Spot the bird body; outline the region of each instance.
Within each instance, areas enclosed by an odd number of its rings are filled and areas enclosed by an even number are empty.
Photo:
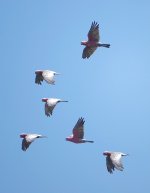
[[[125,154],[121,152],[114,152],[106,151],[102,154],[106,156],[106,163],[107,169],[109,173],[113,173],[113,171],[116,167],[117,170],[123,171],[124,168],[122,162],[121,163],[122,156],[126,156],[129,154]]]
[[[88,142],[93,143],[94,141],[87,140],[83,138],[84,136],[84,122],[85,122],[83,118],[81,118],[83,117],[79,118],[76,124],[73,129],[73,134],[66,138],[66,141],[69,141],[75,143],[84,143]]]
[[[88,58],[92,55],[97,48],[98,47],[104,47],[109,48],[110,46],[110,44],[103,44],[99,42],[100,40],[99,29],[99,25],[98,23],[94,21],[93,23],[92,21],[91,27],[88,33],[88,39],[87,41],[83,41],[82,40],[81,45],[84,45],[85,47],[83,51],[82,56],[83,59]]]
[[[53,110],[57,104],[57,103],[62,102],[68,102],[68,101],[56,98],[44,98],[43,97],[42,102],[45,102],[45,115],[48,116],[52,115],[53,111]]]
[[[42,135],[36,134],[22,134],[21,133],[20,138],[23,138],[22,143],[22,150],[25,151],[27,150],[30,145],[34,140],[38,138],[42,138],[47,137]]]
[[[54,79],[55,75],[59,75],[60,74],[54,71],[48,70],[36,70],[35,73],[36,74],[35,81],[36,84],[40,84],[41,85],[43,80],[44,80],[49,84],[54,85],[55,84],[55,80]]]

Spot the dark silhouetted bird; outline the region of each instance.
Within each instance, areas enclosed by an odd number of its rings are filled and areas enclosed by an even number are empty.
[[[94,21],[94,23],[93,21],[90,29],[88,33],[88,39],[87,41],[83,41],[82,40],[81,45],[84,45],[85,47],[83,51],[82,56],[83,59],[88,58],[92,55],[97,48],[98,47],[104,47],[109,48],[110,46],[110,44],[104,44],[100,43],[99,27],[99,24],[98,23]]]
[[[84,122],[85,122],[83,118],[81,118],[83,117],[79,118],[76,124],[73,129],[73,134],[70,136],[66,138],[66,140],[74,143],[83,143],[88,142],[92,143],[95,141],[91,141],[84,139]]]

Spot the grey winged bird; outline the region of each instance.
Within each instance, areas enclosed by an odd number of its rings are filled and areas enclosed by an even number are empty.
[[[113,173],[114,169],[116,169],[122,171],[123,171],[124,168],[121,160],[122,158],[122,156],[126,156],[129,155],[121,152],[114,152],[106,151],[102,153],[104,154],[102,155],[106,156],[106,163],[107,169],[109,173]]]
[[[85,142],[93,143],[94,141],[84,139],[84,118],[80,117],[82,118],[79,118],[73,129],[72,134],[73,135],[71,135],[65,139],[67,140],[65,141],[68,141],[79,144],[80,143],[87,143]]]
[[[55,80],[54,79],[55,75],[57,75],[61,74],[53,71],[47,70],[36,70],[35,73],[36,74],[35,81],[36,84],[40,84],[41,85],[43,80],[44,80],[49,84],[55,85],[53,84],[55,84]]]
[[[51,116],[56,105],[60,102],[68,102],[68,101],[56,98],[44,98],[43,97],[42,102],[45,102],[45,115],[50,117]]]
[[[85,47],[83,51],[82,56],[83,59],[88,58],[92,55],[97,48],[98,47],[104,47],[109,48],[110,46],[110,44],[104,44],[100,42],[99,26],[99,24],[98,23],[94,21],[93,23],[92,21],[91,27],[88,33],[88,39],[87,41],[83,41],[82,40],[81,45],[84,45]]]
[[[43,138],[47,137],[42,135],[36,134],[22,134],[21,133],[20,138],[23,138],[22,143],[22,150],[25,151],[29,148],[30,144],[36,139],[39,138]]]

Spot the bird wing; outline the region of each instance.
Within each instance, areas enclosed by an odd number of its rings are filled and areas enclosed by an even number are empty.
[[[54,84],[55,80],[54,82],[54,73],[50,71],[46,70],[44,71],[43,71],[42,75],[45,81],[49,84]]]
[[[43,80],[43,78],[41,74],[37,73],[35,79],[35,83],[37,84],[41,84],[41,83]]]
[[[25,137],[22,141],[22,150],[25,151],[26,151],[32,142],[31,142],[27,140],[26,139]]]
[[[90,41],[94,41],[99,42],[100,37],[99,32],[99,24],[98,23],[94,21],[93,23],[92,21],[91,27],[88,33],[88,40]]]
[[[121,157],[121,153],[119,153],[115,152],[111,154],[110,159],[112,160],[112,164],[113,163],[115,168],[121,171],[124,169],[123,165],[121,161],[122,155]]]
[[[82,57],[83,59],[88,58],[92,55],[97,48],[98,47],[88,47],[86,46],[83,50]]]
[[[49,116],[52,115],[53,111],[53,110],[55,106],[48,106],[46,102],[45,105],[45,115]]]
[[[83,139],[84,135],[84,122],[85,122],[83,118],[81,118],[83,117],[79,118],[76,124],[73,129],[73,136],[76,138]]]
[[[106,163],[107,169],[109,173],[113,173],[114,167],[114,166],[111,159],[110,160],[110,156],[107,156],[106,159]]]

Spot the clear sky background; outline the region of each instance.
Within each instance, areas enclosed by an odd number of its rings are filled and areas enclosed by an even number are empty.
[[[107,2],[99,0],[88,1],[72,1],[66,0],[62,1],[38,0],[0,0],[0,21],[1,25],[0,34],[1,91],[0,109],[1,113],[1,130],[0,141],[1,157],[0,192],[5,193],[34,193],[61,193],[133,193],[150,192],[149,182],[150,178],[150,170],[149,166],[150,160],[150,47],[150,1],[146,0],[138,1],[122,1],[116,0]],[[99,22],[101,34],[101,42],[111,44],[111,49],[101,48],[97,49],[90,59],[83,60],[81,56],[84,47],[80,45],[81,41],[87,39],[87,34],[93,20]],[[130,155],[122,160],[125,168],[123,172],[115,171],[112,175],[107,172],[105,158],[102,154],[104,150],[121,151]],[[96,141],[94,144],[75,144],[65,141],[65,137],[69,136],[77,120],[81,116],[85,118],[85,138]],[[62,74],[56,77],[56,85],[52,86],[45,83],[41,86],[34,84],[35,75],[34,71],[40,69],[51,69]],[[21,149],[21,140],[18,135],[24,132],[45,134],[49,138],[36,140],[25,153]],[[44,97],[54,97],[69,100],[69,103],[60,103],[55,109],[52,117],[48,118],[44,113],[44,104],[40,100]]]

